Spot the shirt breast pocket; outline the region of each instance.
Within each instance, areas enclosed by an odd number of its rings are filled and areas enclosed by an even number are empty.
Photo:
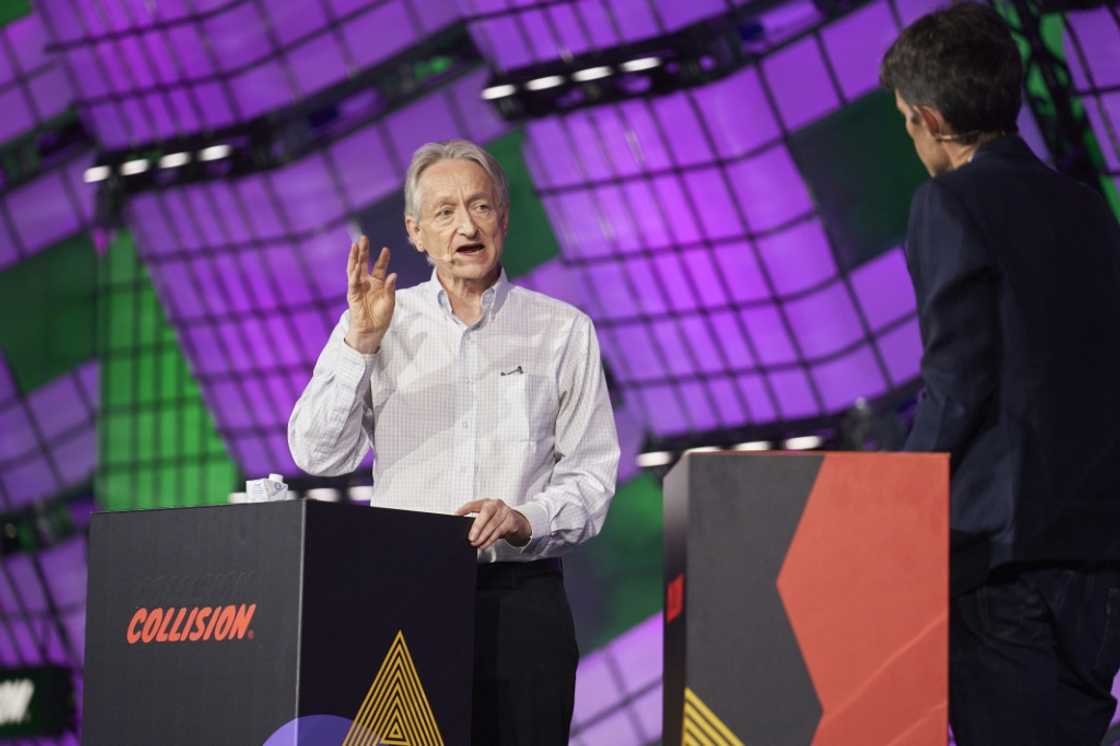
[[[500,411],[496,414],[507,439],[515,441],[539,443],[551,437],[554,429],[556,412],[549,377],[522,371],[498,375],[497,386],[499,391],[498,404]]]

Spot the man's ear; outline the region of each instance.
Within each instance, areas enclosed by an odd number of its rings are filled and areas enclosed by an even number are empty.
[[[425,253],[420,243],[420,229],[418,221],[409,215],[405,215],[405,223],[406,233],[410,244],[420,253]]]
[[[927,106],[919,106],[913,107],[913,110],[920,119],[923,127],[935,138],[947,133],[949,128],[943,116],[937,110]]]

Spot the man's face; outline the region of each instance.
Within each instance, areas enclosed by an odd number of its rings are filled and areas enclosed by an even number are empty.
[[[443,281],[487,281],[496,275],[502,253],[508,216],[497,208],[497,195],[488,174],[475,162],[462,159],[444,159],[424,169],[418,184],[420,221],[406,216],[406,227],[417,250],[427,254]]]
[[[948,155],[942,144],[936,140],[929,128],[929,124],[918,109],[907,104],[896,91],[895,94],[896,106],[904,118],[907,132],[914,144],[917,154],[930,176],[937,176],[951,170],[952,165]]]

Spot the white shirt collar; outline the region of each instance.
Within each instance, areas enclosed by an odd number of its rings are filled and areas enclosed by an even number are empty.
[[[489,314],[495,313],[500,309],[509,293],[512,286],[508,279],[505,269],[501,266],[499,276],[495,283],[484,291],[481,302],[484,317]],[[437,272],[434,268],[430,279],[426,284],[425,293],[436,302],[441,309],[450,314],[451,308],[446,289],[443,286],[438,277]]]

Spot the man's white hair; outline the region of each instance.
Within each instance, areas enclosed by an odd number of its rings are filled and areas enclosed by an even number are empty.
[[[447,141],[427,143],[416,150],[411,160],[405,179],[405,215],[418,221],[420,217],[421,199],[419,192],[419,181],[424,171],[430,166],[442,160],[459,159],[471,161],[477,164],[488,174],[496,196],[498,214],[503,216],[507,214],[509,203],[508,185],[505,173],[497,160],[484,149],[472,142],[462,139],[452,139]]]

